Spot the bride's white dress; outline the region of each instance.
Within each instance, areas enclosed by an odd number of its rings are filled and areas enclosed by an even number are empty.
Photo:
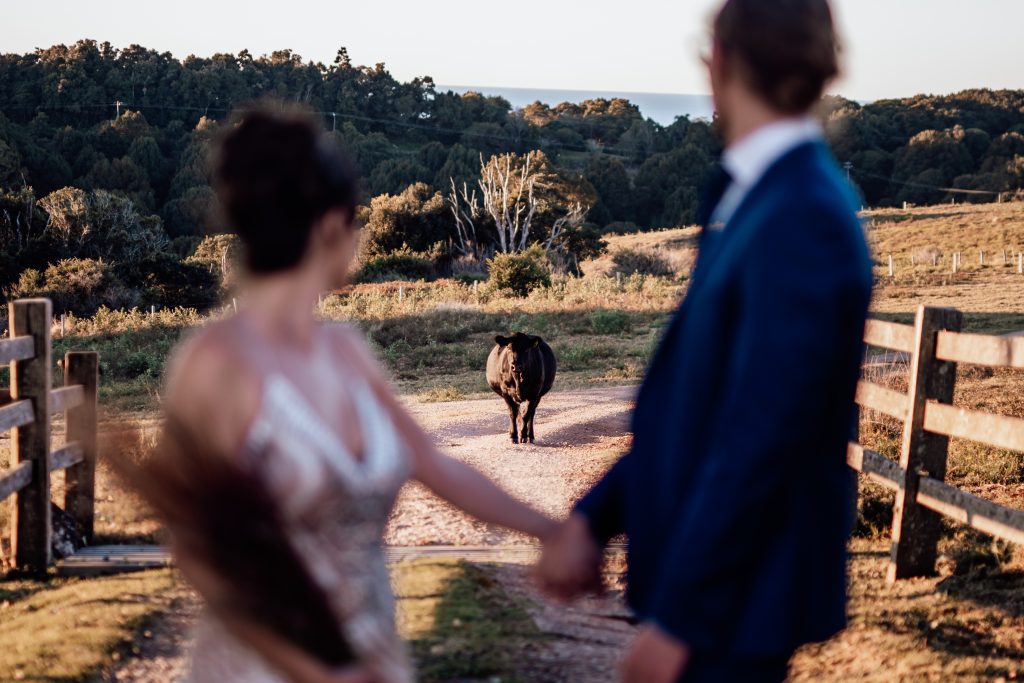
[[[373,664],[391,682],[413,681],[405,647],[395,630],[394,602],[381,543],[383,531],[401,485],[407,480],[409,469],[406,451],[389,417],[368,385],[356,379],[351,388],[364,443],[363,459],[356,459],[293,383],[278,372],[265,377],[260,407],[247,435],[244,456],[262,474],[269,489],[282,506],[292,543],[325,593],[347,639],[361,661]],[[283,679],[266,664],[260,655],[236,640],[216,619],[207,615],[196,630],[191,670],[186,680],[195,683],[282,683]]]

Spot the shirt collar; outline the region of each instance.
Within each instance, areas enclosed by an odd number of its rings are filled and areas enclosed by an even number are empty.
[[[756,130],[727,148],[723,154],[722,165],[730,175],[734,183],[742,187],[752,187],[772,164],[788,152],[803,143],[823,138],[823,131],[819,122],[812,115],[795,118],[789,118],[771,123]]]

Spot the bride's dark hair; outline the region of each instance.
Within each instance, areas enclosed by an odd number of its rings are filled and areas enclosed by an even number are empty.
[[[265,100],[237,111],[219,142],[214,158],[214,184],[230,229],[238,235],[243,244],[247,266],[252,273],[263,274],[290,269],[299,263],[306,252],[313,224],[329,210],[342,209],[354,215],[360,196],[358,175],[348,155],[335,138],[326,133],[314,114],[305,107],[274,100]]]
[[[110,461],[127,481],[151,505],[170,533],[176,550],[186,555],[215,577],[220,587],[215,595],[200,591],[216,614],[259,623],[327,665],[340,666],[357,661],[343,635],[327,595],[315,581],[291,543],[278,505],[255,470],[204,447],[183,424],[168,416],[155,452],[140,465],[116,454]]]

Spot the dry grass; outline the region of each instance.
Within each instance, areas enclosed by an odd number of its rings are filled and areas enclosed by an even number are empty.
[[[940,577],[906,581],[890,587],[885,580],[888,555],[886,542],[854,541],[851,548],[849,628],[834,639],[822,645],[805,646],[796,656],[791,667],[791,681],[845,682],[853,680],[877,683],[932,681],[1010,681],[1024,678],[1024,567],[1018,565],[996,572],[976,572],[968,576],[954,576],[950,554],[958,552],[957,541],[946,542]]]
[[[150,620],[172,607],[177,588],[176,579],[170,569],[122,576],[89,579],[37,581],[8,580],[0,583],[0,675],[2,681],[47,681],[60,682],[83,681],[103,666],[131,651],[134,639],[144,636],[143,630]]]
[[[530,617],[522,600],[507,593],[496,579],[492,567],[453,560],[417,560],[395,566],[392,571],[392,582],[398,602],[398,626],[400,634],[409,642],[417,665],[418,679],[426,682],[484,680],[516,681],[522,653],[545,638]]]
[[[965,330],[998,334],[1024,330],[1024,276],[1017,273],[1016,254],[1024,250],[1024,203],[1001,204],[930,207],[907,211],[885,210],[868,212],[865,217],[869,238],[879,262],[875,272],[878,280],[872,309],[907,323],[919,305],[955,307],[965,313]],[[943,255],[939,265],[933,266],[930,260],[922,265],[920,256],[928,250]],[[952,274],[951,254],[961,251],[963,261],[958,273]],[[888,254],[894,254],[895,277],[888,277]],[[1002,253],[1005,249],[1011,258],[1009,265],[1003,265]],[[981,250],[986,252],[986,265],[978,263]],[[911,255],[917,256],[918,265],[910,265]]]

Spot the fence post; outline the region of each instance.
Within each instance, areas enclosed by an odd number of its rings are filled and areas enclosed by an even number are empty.
[[[889,277],[894,277],[894,260],[892,255],[890,254],[888,258],[888,265]]]
[[[905,473],[905,483],[897,492],[893,515],[891,555],[888,573],[888,581],[934,574],[941,521],[940,515],[916,503],[920,475],[926,475],[941,481],[945,479],[949,438],[923,429],[925,407],[929,400],[951,404],[956,376],[956,364],[936,360],[937,335],[940,330],[960,331],[962,324],[962,313],[953,309],[922,307],[918,310],[915,329],[915,350],[911,360],[908,397],[909,411],[904,427],[900,463]]]
[[[9,310],[12,337],[25,335],[32,336],[34,341],[34,358],[13,363],[11,367],[11,400],[28,400],[32,401],[33,423],[14,429],[12,436],[12,448],[14,462],[32,462],[32,482],[17,494],[11,531],[11,544],[16,566],[38,572],[44,571],[51,561],[51,535],[50,484],[50,427],[49,394],[51,387],[51,326],[52,307],[49,299],[24,299],[10,303]]]
[[[82,404],[66,411],[66,442],[78,442],[82,450],[83,461],[66,469],[65,511],[74,518],[82,535],[91,543],[94,535],[95,501],[95,474],[97,454],[97,417],[98,355],[94,352],[68,352],[65,357],[65,386],[82,385],[84,395]]]

